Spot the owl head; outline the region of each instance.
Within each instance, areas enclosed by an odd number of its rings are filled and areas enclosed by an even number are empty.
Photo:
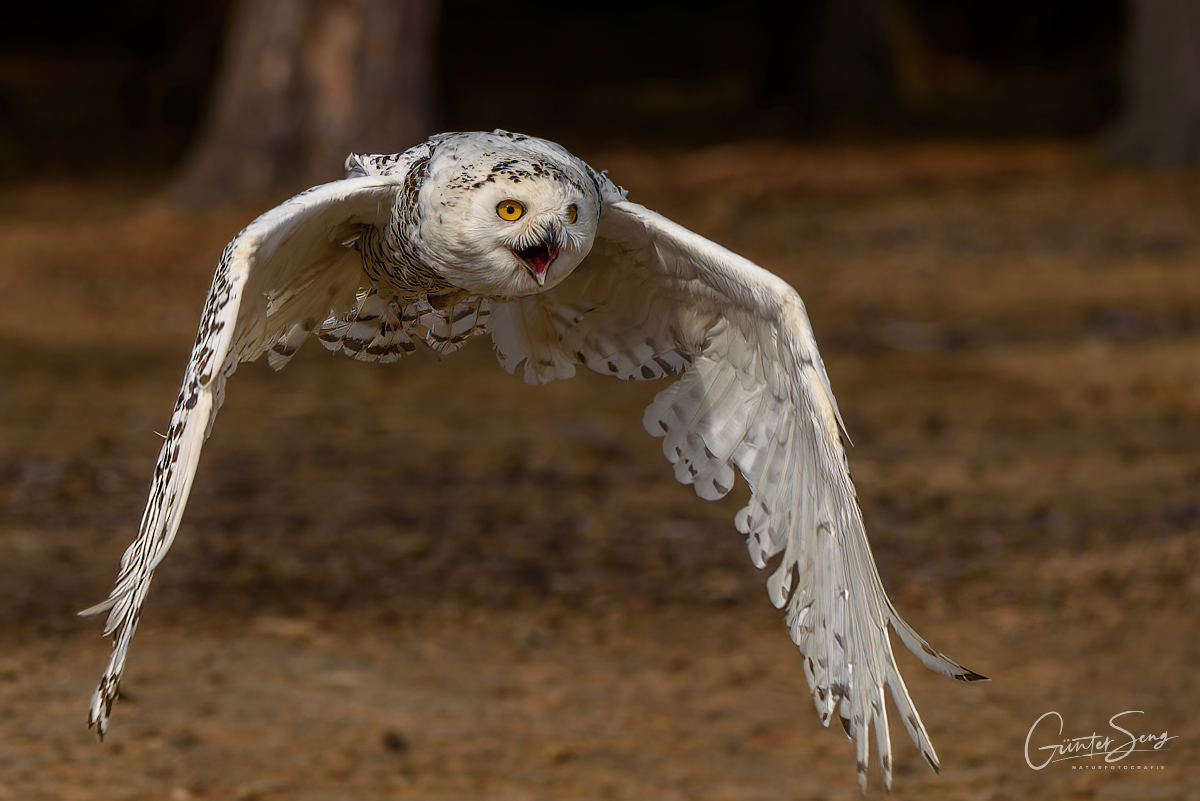
[[[600,194],[585,165],[558,145],[538,139],[500,131],[463,142],[459,147],[441,147],[429,162],[426,178],[418,193],[415,237],[425,261],[451,283],[472,292],[504,297],[518,297],[534,294],[557,285],[580,264],[592,247],[600,210]]]

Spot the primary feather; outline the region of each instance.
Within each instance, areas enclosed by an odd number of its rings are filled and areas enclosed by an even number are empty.
[[[403,154],[349,157],[347,179],[312,188],[259,217],[233,239],[221,255],[137,536],[122,558],[118,579],[108,599],[83,614],[108,613],[105,633],[113,637],[113,653],[90,706],[89,721],[104,736],[137,622],[155,570],[175,537],[204,443],[223,398],[225,382],[239,363],[267,355],[272,368],[282,368],[311,333],[328,348],[361,360],[391,362],[422,348],[449,354],[475,335],[490,334],[501,367],[533,384],[572,377],[579,365],[629,381],[681,376],[655,398],[642,419],[647,432],[659,437],[677,478],[707,500],[726,496],[740,471],[752,494],[734,521],[758,567],[783,554],[767,585],[770,600],[783,611],[823,724],[837,716],[856,745],[859,782],[865,788],[872,725],[886,788],[892,767],[884,688],[888,686],[909,735],[935,770],[938,759],[893,658],[888,628],[931,669],[968,682],[983,678],[936,652],[901,619],[884,591],[868,544],[843,448],[841,418],[800,297],[779,277],[626,198],[623,190],[554,143],[500,131],[437,136]]]

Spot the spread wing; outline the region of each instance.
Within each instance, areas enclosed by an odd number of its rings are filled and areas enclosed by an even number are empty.
[[[80,614],[108,613],[105,633],[113,636],[114,650],[89,709],[89,722],[103,736],[141,609],[155,569],[175,537],[204,443],[223,398],[225,381],[242,361],[254,360],[267,351],[275,368],[283,365],[306,335],[330,320],[346,323],[337,347],[368,349],[371,343],[345,342],[345,334],[360,311],[367,317],[375,311],[374,295],[354,243],[365,227],[388,220],[402,175],[354,177],[310,189],[261,216],[239,233],[223,251],[203,311],[197,336],[155,470],[151,490],[137,537],[122,557],[118,578],[108,600]]]
[[[865,790],[872,724],[886,786],[890,786],[892,765],[884,687],[889,687],[906,729],[933,769],[939,768],[936,754],[893,658],[888,628],[931,670],[965,681],[983,679],[932,649],[897,613],[884,590],[869,547],[841,440],[840,416],[800,297],[784,280],[624,197],[605,179],[600,179],[606,197],[596,243],[607,241],[609,254],[595,253],[561,285],[538,296],[493,305],[488,325],[501,363],[510,373],[523,365],[524,378],[533,384],[572,376],[577,364],[624,379],[651,379],[682,372],[680,379],[660,393],[646,411],[643,422],[650,434],[664,438],[663,449],[678,478],[707,500],[722,497],[735,485],[735,467],[752,489],[749,504],[736,515],[736,528],[746,536],[751,558],[758,567],[783,554],[767,585],[772,603],[785,610],[792,638],[804,655],[804,668],[821,721],[827,726],[836,711],[856,747],[859,781]]]

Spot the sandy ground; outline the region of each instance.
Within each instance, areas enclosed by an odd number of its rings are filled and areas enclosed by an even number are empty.
[[[107,741],[100,746],[84,726],[86,705],[107,653],[98,621],[73,616],[105,595],[136,522],[215,258],[224,242],[260,209],[194,214],[146,201],[147,186],[26,185],[0,195],[0,799],[856,799],[853,746],[817,722],[796,653],[730,521],[745,492],[711,505],[676,483],[639,415],[660,384],[622,384],[596,375],[535,389],[501,372],[482,341],[440,364],[362,365],[310,345],[280,374],[256,363],[240,369],[207,449],[178,543],[159,571]],[[905,653],[900,661],[944,765],[935,776],[895,725],[897,798],[1200,798],[1200,175],[1143,175],[1100,168],[1076,148],[1034,142],[1018,146],[916,145],[873,150],[801,149],[767,143],[686,154],[585,154],[644,202],[782,274],[804,295],[854,444],[850,457],[881,572],[901,612],[936,646],[994,681],[966,687],[930,674]],[[1135,753],[1103,770],[1101,758],[1068,760],[1034,772],[1025,762],[1026,733],[1044,712],[1060,712],[1064,737],[1110,734],[1109,717],[1135,709],[1124,728],[1172,737],[1163,751]],[[1035,745],[1060,741],[1043,727]]]

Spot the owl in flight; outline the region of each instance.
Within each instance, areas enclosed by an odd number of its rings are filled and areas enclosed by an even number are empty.
[[[555,143],[505,132],[441,134],[399,155],[349,156],[347,178],[309,189],[252,221],[223,250],[207,299],[137,536],[122,558],[118,579],[108,599],[83,614],[108,613],[105,634],[113,636],[114,650],[91,704],[88,719],[103,737],[150,581],[176,535],[204,444],[224,396],[225,382],[240,363],[266,355],[272,368],[282,368],[311,334],[326,347],[364,361],[392,362],[421,348],[448,355],[476,335],[489,335],[501,366],[532,384],[571,378],[579,365],[628,381],[680,376],[657,396],[642,418],[647,432],[659,437],[677,478],[710,501],[730,492],[740,471],[752,494],[734,521],[758,567],[783,554],[766,586],[772,603],[783,609],[821,720],[826,726],[836,714],[856,746],[859,783],[865,789],[872,724],[885,787],[890,786],[892,766],[884,687],[888,686],[907,732],[935,770],[939,761],[894,660],[888,628],[930,669],[966,682],[983,679],[934,650],[901,618],[886,594],[870,551],[843,447],[841,418],[801,299],[787,283],[749,261],[627,199],[624,190]]]

